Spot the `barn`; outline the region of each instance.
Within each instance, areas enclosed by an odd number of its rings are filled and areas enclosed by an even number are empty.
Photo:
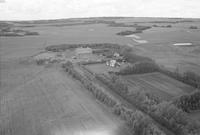
[[[81,48],[76,48],[75,53],[77,57],[81,58],[92,54],[92,49],[88,47],[87,48],[79,47]]]

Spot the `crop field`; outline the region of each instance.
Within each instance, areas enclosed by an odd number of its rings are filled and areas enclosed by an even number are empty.
[[[55,64],[49,67],[38,66],[33,61],[29,61],[32,57],[44,51],[44,48],[51,45],[67,44],[96,43],[114,43],[131,46],[136,54],[149,57],[156,61],[160,65],[164,66],[172,71],[178,68],[179,72],[192,71],[200,75],[200,19],[195,19],[192,21],[185,21],[181,19],[142,18],[99,18],[93,19],[88,18],[86,19],[62,20],[30,22],[9,22],[15,25],[13,28],[29,31],[38,32],[39,35],[35,35],[14,37],[0,37],[0,135],[122,135],[129,135],[129,131],[125,127],[124,122],[114,115],[110,110],[100,103],[78,82],[74,80],[61,70],[59,66]],[[159,73],[153,73],[149,74],[124,76],[131,91],[146,90],[160,97],[164,100],[170,100],[183,94],[192,92],[193,88],[180,82]],[[84,66],[93,73],[104,73],[110,71],[117,71],[120,69],[107,66],[105,64],[94,64]],[[134,31],[136,27],[128,26],[133,24],[152,27],[132,36],[120,36],[115,34],[124,31]],[[69,60],[75,55],[74,51],[66,50],[65,55]],[[175,46],[176,43],[192,43],[191,47],[181,46]],[[200,119],[199,111],[190,115],[195,119]],[[111,25],[109,22],[113,21],[117,23],[121,23],[124,25],[118,26]],[[101,57],[92,55],[87,57],[96,60]],[[188,29],[192,25],[197,26],[199,29]],[[161,26],[172,25],[169,29]],[[86,21],[94,21],[91,23],[86,22]],[[155,23],[159,27],[154,27]],[[135,41],[142,41],[141,43]]]
[[[47,135],[51,134],[54,135],[81,135],[99,135],[99,134],[103,135],[112,134],[117,135],[122,133],[128,135],[130,134],[123,126],[123,122],[117,118],[102,105],[96,101],[94,97],[90,94],[77,82],[73,80],[64,73],[55,67],[56,68],[51,67],[41,71],[37,76],[33,77],[27,81],[22,84],[15,84],[16,87],[11,91],[3,93],[1,88],[2,95],[0,105],[0,133],[3,135]],[[16,80],[16,78],[8,78],[11,80]]]
[[[7,93],[11,92],[16,88],[21,85],[22,85],[27,82],[38,76],[44,70],[43,67],[42,67],[35,65],[36,64],[32,62],[28,62],[28,60],[21,60],[17,59],[15,60],[5,61],[0,63],[0,76],[1,74],[0,83],[0,98]]]
[[[144,90],[154,94],[164,100],[170,100],[175,97],[188,93],[192,92],[195,89],[191,87],[178,81],[168,77],[160,73],[147,73],[149,74],[137,75],[130,75],[123,77],[126,79],[131,90],[135,91],[140,90]]]

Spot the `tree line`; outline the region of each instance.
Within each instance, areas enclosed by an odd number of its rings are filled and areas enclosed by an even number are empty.
[[[68,49],[73,49],[81,47],[85,48],[88,47],[94,49],[116,49],[118,50],[122,47],[118,44],[110,43],[92,43],[90,44],[65,44],[55,45],[47,46],[45,49],[45,50],[55,52],[64,51]]]
[[[168,76],[184,83],[194,87],[195,88],[199,89],[200,87],[200,76],[195,73],[190,71],[186,71],[186,72],[182,74],[177,71],[170,71],[164,68],[162,68],[160,67],[158,71]]]
[[[129,91],[128,88],[125,83],[124,84],[118,76],[105,77],[107,75],[96,75],[97,80],[98,79],[112,90],[114,91],[120,95],[130,103],[132,104],[142,111],[146,113],[159,123],[175,133],[177,135],[196,135],[200,134],[200,123],[197,121],[191,120],[187,115],[187,114],[177,107],[172,103],[160,100],[159,98],[145,91],[133,92]]]
[[[117,99],[114,97],[109,93],[103,89],[99,87],[92,81],[91,81],[82,75],[75,69],[73,64],[70,62],[68,62],[62,65],[62,67],[74,78],[80,81],[86,89],[92,93],[95,97],[98,100],[109,107],[112,110],[114,114],[120,117],[124,120],[125,120],[128,126],[131,130],[133,134],[138,135],[166,135],[158,126],[154,124],[150,118],[143,113],[141,111],[137,110],[136,111],[129,108],[125,105],[120,102],[119,99]]]
[[[139,58],[139,60],[137,55],[132,61],[136,62],[123,68],[118,72],[116,72],[116,74],[121,75],[141,74],[147,73],[158,72],[159,72],[177,80],[189,85],[195,88],[200,89],[200,76],[197,74],[193,72],[189,71],[183,72],[185,73],[180,73],[176,70],[174,71],[170,71],[166,69],[163,67],[161,67],[152,60],[150,60],[143,58]]]
[[[145,61],[141,62],[136,62],[135,64],[129,65],[126,67],[122,69],[120,69],[120,71],[115,74],[121,75],[124,75],[137,74],[149,73],[158,71],[159,68],[156,63],[148,61]]]
[[[127,46],[122,46],[124,47],[121,47],[119,51],[120,55],[122,55],[125,60],[130,63],[133,64],[137,62],[145,61],[152,62],[154,61],[151,59],[151,58],[143,56],[138,55],[134,53],[132,48]]]
[[[194,87],[195,88],[199,89],[200,87],[200,76],[195,73],[190,71],[186,71],[184,74],[180,73],[176,70],[174,71],[170,71],[165,68],[158,65],[155,61],[148,57],[140,56],[134,53],[131,47],[122,47],[121,46],[120,53],[124,58],[126,61],[130,63],[130,65],[120,70],[117,74],[121,74],[121,75],[145,73],[158,72],[162,73],[168,76],[184,83]]]

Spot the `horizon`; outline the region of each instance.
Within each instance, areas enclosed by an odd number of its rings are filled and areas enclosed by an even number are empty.
[[[132,1],[128,0],[89,0],[86,2],[83,0],[73,0],[69,1],[63,0],[28,0],[30,1],[24,0],[0,0],[0,21],[17,21],[40,20],[56,20],[61,19],[80,18],[103,17],[140,17],[163,18],[191,18],[200,19],[200,11],[199,9],[200,5],[200,1],[196,0],[192,0],[188,1],[184,0],[175,0],[177,1],[169,0],[162,0],[162,2],[159,0],[136,0]]]
[[[86,19],[101,18],[143,18],[158,19],[192,19],[199,20],[200,18],[200,17],[198,18],[194,18],[190,17],[192,18],[187,17],[189,18],[179,17],[141,17],[127,16],[123,17],[125,16],[96,16],[94,17],[78,17],[74,18],[76,17],[72,18],[74,17],[70,18],[58,18],[52,19],[54,18],[50,19],[35,19],[29,20],[31,19],[17,20],[0,20],[0,22],[5,22],[3,21],[8,22],[13,22],[28,21],[48,21],[59,20],[63,20],[78,19]]]

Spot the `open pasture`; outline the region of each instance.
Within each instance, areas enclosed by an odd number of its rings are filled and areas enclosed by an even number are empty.
[[[107,74],[109,72],[119,72],[120,69],[126,67],[127,65],[127,63],[123,63],[119,66],[113,67],[106,65],[106,63],[103,63],[99,64],[94,64],[86,65],[85,67],[92,72],[98,74],[102,74],[103,73]]]
[[[104,73],[108,73],[110,71],[116,72],[119,71],[120,68],[118,67],[112,67],[108,66],[104,63],[102,64],[96,64],[86,65],[85,67],[92,72],[95,73],[99,74]]]
[[[135,91],[140,90],[144,90],[148,92],[152,93],[164,100],[170,100],[183,94],[192,92],[195,89],[191,87],[178,81],[160,73],[147,73],[149,74],[137,75],[130,75],[122,77],[125,78],[131,90]]]

